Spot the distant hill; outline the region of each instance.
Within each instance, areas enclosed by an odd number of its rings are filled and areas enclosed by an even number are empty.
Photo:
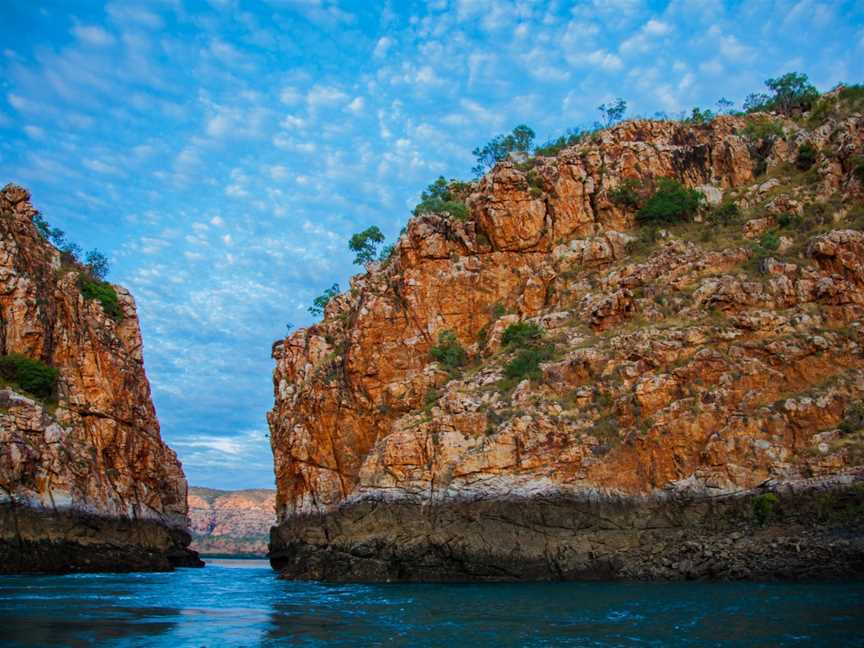
[[[252,489],[232,491],[194,487],[190,487],[188,500],[193,540],[192,547],[202,554],[233,554],[266,555],[270,528],[275,522],[275,489]]]

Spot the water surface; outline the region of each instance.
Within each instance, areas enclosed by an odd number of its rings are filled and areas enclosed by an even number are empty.
[[[864,584],[596,583],[438,585],[331,585],[278,581],[265,561],[216,560],[203,569],[185,569],[165,574],[110,574],[0,578],[0,644],[15,646],[296,646],[612,646],[864,646]]]

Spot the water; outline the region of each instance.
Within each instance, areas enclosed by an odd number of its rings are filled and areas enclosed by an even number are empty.
[[[0,644],[15,646],[276,646],[492,646],[864,646],[864,584],[589,583],[449,585],[331,585],[278,581],[265,561],[219,560],[202,569],[185,569],[166,574],[128,574],[21,577],[0,577]]]

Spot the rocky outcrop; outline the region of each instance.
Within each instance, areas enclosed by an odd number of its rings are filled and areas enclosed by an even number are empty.
[[[275,521],[275,491],[270,489],[253,489],[230,491],[191,487],[188,500],[193,541],[192,548],[204,555],[246,555],[263,556],[268,552],[269,531]]]
[[[79,282],[84,268],[44,240],[32,222],[37,213],[24,189],[8,184],[0,195],[0,354],[22,354],[59,371],[54,395],[46,399],[37,399],[12,382],[0,390],[0,572],[45,571],[169,569],[174,565],[200,565],[195,553],[187,549],[189,542],[185,477],[175,453],[162,442],[143,363],[141,336],[134,302],[127,290],[114,285],[120,312],[108,314],[99,300],[85,299]]]
[[[503,162],[472,187],[466,222],[429,214],[412,218],[388,262],[372,265],[326,306],[324,320],[273,344],[275,405],[269,416],[277,482],[277,526],[271,535],[271,560],[286,576],[340,579],[569,578],[588,573],[633,577],[671,577],[665,561],[680,563],[678,541],[686,536],[710,550],[745,517],[751,499],[777,491],[787,517],[761,528],[750,520],[756,545],[729,549],[729,560],[697,576],[769,575],[745,566],[772,559],[771,538],[804,533],[812,542],[809,558],[832,552],[838,538],[861,535],[850,515],[828,529],[807,510],[811,486],[859,503],[856,470],[864,461],[864,438],[847,421],[864,394],[864,358],[860,334],[864,292],[860,283],[863,238],[855,212],[863,193],[852,163],[864,149],[864,118],[856,115],[813,130],[775,116],[785,138],[754,143],[743,135],[749,117],[722,117],[704,125],[636,120],[602,132],[555,156]],[[646,198],[662,177],[672,177],[739,211],[702,211],[693,222],[660,229],[636,225],[634,206],[615,197],[628,179]],[[500,346],[503,330],[516,321],[534,323],[544,332],[538,370],[508,379],[505,369],[519,351]],[[429,351],[442,331],[452,331],[471,359],[467,367],[453,373],[431,360]],[[620,542],[585,531],[584,517],[599,516],[622,532]],[[807,173],[793,167],[798,147],[808,142],[819,148],[819,160]],[[669,521],[644,535],[640,511]],[[834,565],[860,564],[861,544],[856,538],[844,559]],[[715,502],[729,523],[705,518],[705,501]],[[805,573],[791,562],[768,569],[782,577]],[[662,540],[656,563],[645,558],[650,544]],[[765,217],[761,233],[746,223]]]

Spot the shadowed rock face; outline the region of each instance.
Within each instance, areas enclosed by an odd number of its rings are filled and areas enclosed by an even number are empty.
[[[506,160],[473,186],[467,200],[471,215],[464,223],[429,214],[411,218],[389,262],[373,264],[326,307],[323,321],[273,344],[275,405],[269,416],[277,485],[278,526],[271,537],[273,562],[288,575],[352,579],[353,567],[326,572],[327,561],[356,547],[371,560],[390,561],[411,538],[387,523],[388,511],[427,538],[425,505],[443,520],[466,501],[491,503],[469,510],[484,530],[498,503],[518,499],[523,507],[546,498],[651,498],[660,493],[698,498],[757,493],[760,487],[853,474],[864,459],[864,438],[846,422],[864,394],[864,359],[861,336],[864,289],[862,282],[861,181],[853,169],[864,149],[864,118],[855,115],[810,129],[775,116],[787,135],[776,142],[753,142],[740,135],[749,118],[721,117],[706,125],[641,121],[626,122],[556,155],[518,165]],[[661,177],[672,177],[717,201],[734,202],[741,214],[724,220],[703,212],[696,222],[668,228],[650,237],[634,223],[635,210],[612,199],[626,178],[640,181],[645,198]],[[531,380],[501,382],[515,351],[500,346],[504,328],[521,320],[537,324],[554,350]],[[452,330],[470,357],[470,366],[454,377],[430,360],[429,351],[443,330]],[[805,174],[794,167],[798,148],[807,142],[820,151],[817,164]],[[473,527],[447,522],[458,545]],[[353,519],[369,513],[376,525],[358,526]],[[447,563],[448,578],[458,573],[458,561]],[[491,533],[489,556],[500,556]],[[420,552],[433,563],[436,551]]]
[[[189,494],[189,511],[193,541],[193,548],[202,554],[243,554],[263,556],[268,551],[269,531],[275,520],[275,491],[268,489],[253,489],[230,491],[191,487]]]
[[[186,483],[177,455],[162,442],[143,363],[141,336],[134,301],[126,289],[114,285],[123,317],[116,320],[107,315],[97,300],[85,300],[78,285],[80,266],[62,261],[61,254],[40,236],[31,220],[36,213],[24,188],[9,185],[0,192],[0,354],[20,353],[59,369],[56,402],[46,403],[21,392],[14,384],[0,388],[0,505],[2,509],[0,540],[4,557],[0,570],[29,571],[57,571],[86,569],[88,562],[96,569],[170,568],[171,563],[197,563],[194,553],[188,551]],[[76,527],[76,522],[102,530],[91,537]],[[153,559],[139,560],[135,553],[154,553]]]

